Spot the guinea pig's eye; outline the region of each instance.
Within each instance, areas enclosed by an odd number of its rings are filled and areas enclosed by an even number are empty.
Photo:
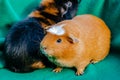
[[[61,43],[62,39],[58,39],[57,42],[57,43]]]

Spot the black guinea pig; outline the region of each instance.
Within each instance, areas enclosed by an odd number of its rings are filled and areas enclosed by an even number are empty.
[[[6,37],[4,45],[4,53],[3,55],[5,59],[5,67],[12,71],[17,72],[29,72],[34,70],[35,69],[43,68],[46,66],[44,65],[47,59],[44,57],[43,56],[40,51],[40,44],[39,44],[43,38],[45,34],[44,32],[44,28],[45,30],[47,26],[52,25],[63,20],[69,19],[73,18],[76,14],[77,10],[78,2],[77,0],[42,0],[42,1],[39,7],[34,10],[27,18],[13,25],[11,29],[9,31],[7,36]]]

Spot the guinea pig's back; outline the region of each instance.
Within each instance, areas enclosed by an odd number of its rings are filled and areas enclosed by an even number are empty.
[[[94,37],[92,38],[98,37],[99,37],[99,38],[104,36],[104,38],[108,38],[109,39],[110,38],[110,34],[111,34],[109,29],[102,19],[99,18],[95,16],[91,15],[80,15],[82,16],[77,16],[71,20],[74,24],[75,25],[77,25],[72,28],[76,27],[80,27],[78,28],[80,32],[80,34],[83,34],[79,36],[83,36],[82,35],[89,37],[87,38]]]
[[[110,40],[111,34],[109,29],[105,23],[104,22],[104,21],[97,17],[90,15],[81,15],[83,16],[78,16],[73,19],[78,25],[79,23],[79,27],[82,27],[80,31],[81,31],[81,34],[83,34],[83,39],[84,37],[85,42],[90,49],[90,51],[95,51],[92,53],[97,53],[93,55],[97,56],[97,59],[103,59],[109,52],[110,44]],[[90,48],[91,47],[93,48]]]
[[[67,21],[67,22],[69,26],[68,30],[66,29],[68,32],[73,34],[82,41],[86,48],[86,51],[88,52],[92,51],[90,52],[95,53],[94,55],[96,56],[99,55],[101,56],[98,56],[100,60],[101,59],[104,58],[108,53],[109,52],[110,44],[110,31],[106,24],[101,19],[91,15],[80,15],[82,16],[77,16],[71,20],[69,21]]]
[[[80,35],[77,37],[87,36],[87,40],[89,38],[95,37],[94,38],[99,35],[100,38],[100,34],[102,37],[103,34],[107,36],[108,37],[110,37],[110,31],[107,26],[104,22],[105,21],[103,21],[99,18],[92,15],[82,15],[74,17],[72,20],[67,20],[60,22],[60,24],[64,24],[67,26],[63,28],[67,29],[66,30],[66,33],[69,33],[76,34],[76,33]]]

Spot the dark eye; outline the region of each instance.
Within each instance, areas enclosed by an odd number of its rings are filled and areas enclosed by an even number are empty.
[[[59,39],[58,38],[57,43],[61,43],[61,41],[63,40]]]

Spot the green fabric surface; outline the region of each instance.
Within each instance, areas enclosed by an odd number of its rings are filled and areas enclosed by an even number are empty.
[[[2,57],[2,48],[1,48],[4,41],[4,39],[9,29],[8,25],[14,23],[23,19],[38,5],[41,0],[0,0],[0,51],[0,80],[120,80],[120,0],[81,0],[78,10],[77,15],[86,14],[92,14],[97,16],[104,20],[110,29],[112,33],[111,42],[111,50],[108,56],[102,61],[96,64],[91,64],[86,68],[85,73],[81,76],[76,76],[75,74],[75,70],[67,68],[64,68],[61,73],[56,73],[52,72],[52,68],[48,68],[37,70],[33,71],[35,72],[27,73],[16,73],[9,71],[8,70],[4,68],[4,60]]]

